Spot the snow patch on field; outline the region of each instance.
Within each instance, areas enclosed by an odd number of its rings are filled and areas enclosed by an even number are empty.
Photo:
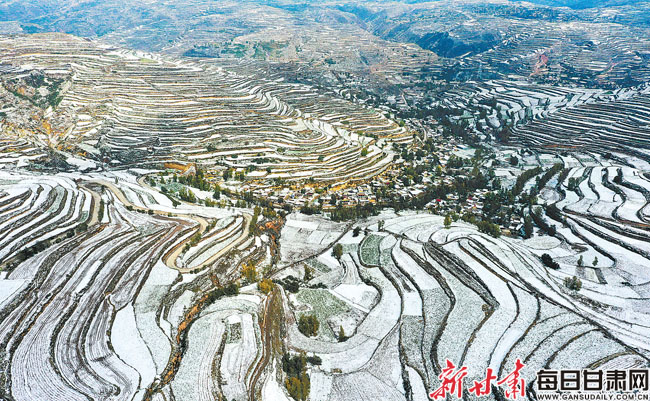
[[[6,304],[10,303],[12,299],[20,290],[23,287],[27,280],[23,279],[0,279],[0,310]]]
[[[276,380],[274,380],[276,374],[275,367],[271,374],[267,378],[264,384],[262,391],[262,400],[283,401],[292,401],[284,392]],[[313,396],[313,388],[311,400],[316,400]],[[312,388],[314,383],[312,377],[311,386]]]
[[[312,401],[330,401],[330,393],[332,388],[332,384],[333,378],[332,376],[323,372],[319,369],[315,369],[311,371],[310,377],[311,379],[310,397]]]
[[[546,236],[538,236],[527,239],[523,241],[525,245],[531,248],[538,249],[546,250],[556,248],[561,244],[560,240],[554,237]]]
[[[70,157],[65,161],[69,164],[73,165],[79,169],[79,170],[84,171],[96,168],[96,164],[90,161],[85,159],[81,159]]]
[[[137,328],[134,309],[132,304],[128,304],[126,307],[117,312],[113,324],[111,331],[111,342],[116,353],[123,361],[137,370],[142,378],[141,383],[144,384],[152,382],[156,374],[156,369],[151,355]]]

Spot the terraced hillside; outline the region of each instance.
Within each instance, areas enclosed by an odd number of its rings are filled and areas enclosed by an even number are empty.
[[[2,53],[6,98],[15,105],[7,108],[6,130],[34,142],[71,150],[93,160],[96,165],[116,166],[161,165],[165,162],[195,162],[207,167],[246,169],[249,179],[280,179],[336,182],[370,177],[385,169],[393,159],[388,142],[411,141],[411,136],[406,130],[376,111],[318,92],[307,86],[266,79],[263,72],[230,64],[226,66],[174,59],[111,48],[65,35],[51,34],[2,38]],[[56,78],[61,79],[56,104],[34,110],[41,92],[53,89],[40,82]],[[35,84],[33,78],[24,83],[25,77],[47,77]],[[21,106],[31,107],[24,112]]]
[[[535,372],[541,368],[618,367],[646,366],[648,353],[647,307],[649,300],[644,295],[619,297],[616,305],[597,304],[586,299],[605,289],[601,284],[588,282],[586,297],[577,297],[560,283],[568,272],[554,272],[541,264],[532,244],[510,239],[494,239],[461,222],[445,230],[442,217],[423,214],[385,215],[360,225],[366,231],[355,238],[350,230],[338,242],[343,245],[343,256],[338,260],[326,252],[303,263],[317,272],[309,284],[324,284],[326,289],[301,288],[296,294],[289,294],[289,316],[313,313],[320,318],[321,328],[316,338],[305,337],[293,324],[288,327],[288,348],[294,352],[307,351],[320,357],[323,363],[311,370],[312,399],[427,399],[427,393],[439,385],[438,376],[447,359],[469,367],[469,379],[483,379],[486,367],[491,367],[501,375],[512,370],[518,357],[526,364],[525,376],[530,391],[534,390]],[[287,225],[302,228],[286,232],[283,245],[311,244],[318,229],[317,221],[289,221]],[[345,342],[337,342],[335,334],[341,326],[348,337]],[[287,267],[293,276],[301,274],[302,262]],[[620,321],[619,308],[630,314],[626,324]],[[550,239],[547,244],[538,240],[538,249],[558,245]],[[629,292],[641,289],[633,286]]]
[[[3,398],[17,400],[54,399],[164,400],[182,394],[183,400],[240,399],[290,399],[284,384],[288,374],[283,360],[304,352],[311,358],[304,372],[309,375],[311,400],[357,400],[369,396],[389,400],[423,399],[439,385],[437,377],[446,359],[469,367],[469,379],[479,379],[488,366],[501,375],[511,370],[517,357],[526,364],[523,373],[532,395],[537,368],[636,367],[648,364],[647,275],[641,265],[647,261],[643,191],[646,182],[631,169],[621,168],[621,179],[609,180],[611,167],[574,168],[568,177],[587,177],[577,185],[584,194],[579,197],[551,180],[543,196],[554,201],[553,187],[567,191],[559,204],[567,228],[558,228],[559,238],[539,237],[529,240],[491,237],[460,221],[445,229],[442,217],[422,213],[384,214],[355,224],[360,230],[356,237],[351,225],[297,214],[289,215],[280,234],[279,264],[272,276],[276,284],[266,289],[239,277],[239,267],[256,259],[263,265],[270,262],[270,234],[249,234],[249,212],[183,204],[174,207],[168,198],[139,183],[137,174],[122,172],[39,176],[4,172],[0,178],[0,224],[13,234],[3,239],[0,340],[2,361],[0,375]],[[297,327],[302,315],[314,315],[321,323],[314,336],[307,336]],[[576,274],[585,283],[579,294],[565,287],[562,280]],[[561,263],[558,271],[545,267],[538,257],[548,252]],[[594,267],[574,267],[577,255],[600,260]],[[572,203],[589,202],[592,206],[575,208],[593,211],[593,216],[572,212]],[[341,244],[340,257],[332,255],[333,244]],[[303,275],[307,280],[294,286],[288,284]],[[241,289],[227,285],[241,279]],[[589,198],[589,189],[603,198]]]
[[[596,152],[616,152],[635,156],[650,161],[649,151],[650,147],[650,89],[649,85],[643,85],[636,94],[619,99],[593,101],[564,108],[515,129],[513,135],[515,141],[528,146],[541,147],[558,147]]]
[[[468,84],[449,90],[439,104],[459,115],[470,110],[472,124],[480,135],[489,134],[503,142],[534,149],[540,152],[559,151],[590,152],[596,154],[622,154],[649,161],[650,86],[646,83],[633,87],[610,89],[538,84],[524,79],[514,80],[489,80]]]
[[[567,169],[567,176],[558,182],[558,175],[547,185],[542,194],[546,207],[541,217],[549,225],[556,225],[558,238],[563,246],[576,252],[568,252],[553,246],[546,251],[559,261],[558,277],[566,275],[576,275],[582,279],[586,290],[581,292],[584,301],[590,303],[598,312],[592,316],[623,340],[642,348],[647,348],[647,318],[648,280],[646,268],[650,254],[648,227],[649,212],[648,208],[650,181],[642,171],[632,167],[611,165],[610,161],[569,156],[566,163],[578,161],[582,166]],[[582,256],[582,264],[577,260]]]
[[[151,39],[160,28],[125,20],[125,31],[111,30],[102,42],[58,33],[0,36],[0,400],[289,401],[426,400],[440,384],[439,376],[448,361],[469,368],[463,400],[478,399],[466,390],[491,367],[500,379],[522,360],[527,399],[534,401],[538,369],[648,368],[650,361],[650,92],[646,36],[625,21],[608,31],[611,15],[591,33],[597,15],[568,9],[533,20],[529,12],[549,12],[546,7],[495,2],[373,3],[368,8],[330,3],[312,9],[289,2],[245,8],[237,2],[197,2],[196,10],[181,2],[177,10],[206,18],[194,37],[180,17],[173,39],[157,38],[155,48],[165,54],[128,50],[112,44]],[[234,26],[230,32],[204,28],[210,20]],[[490,401],[507,399],[502,387],[493,386]],[[441,46],[451,53],[439,58],[428,49]],[[137,9],[149,20],[155,2]],[[475,24],[491,24],[478,37]],[[373,75],[365,81],[357,76],[367,70]],[[55,18],[42,26],[66,22]]]
[[[12,400],[79,399],[133,399],[138,393],[140,398],[162,372],[176,372],[172,361],[176,357],[180,361],[185,350],[180,338],[192,320],[191,308],[202,308],[220,281],[229,283],[241,260],[264,255],[262,239],[248,236],[248,226],[239,232],[236,222],[247,221],[247,215],[240,212],[184,205],[174,208],[166,197],[141,189],[135,191],[135,176],[122,175],[93,177],[15,175],[3,172],[0,178],[0,224],[7,235],[2,238],[0,297],[1,320],[0,329],[0,398]],[[208,252],[203,242],[189,241],[198,234],[218,238],[219,249],[190,269],[203,274],[179,274],[189,271],[172,250],[187,245],[186,252],[201,256]]]

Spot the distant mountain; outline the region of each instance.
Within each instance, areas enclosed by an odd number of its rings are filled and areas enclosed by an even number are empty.
[[[619,6],[630,5],[644,2],[644,0],[525,0],[525,1],[536,4],[557,7],[568,7],[574,9],[582,9]],[[519,2],[523,0],[511,0]]]

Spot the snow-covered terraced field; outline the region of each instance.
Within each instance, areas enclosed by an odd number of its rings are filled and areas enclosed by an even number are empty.
[[[647,127],[650,120],[650,86],[646,83],[634,91],[621,90],[618,94],[594,98],[585,102],[570,102],[558,110],[550,112],[543,111],[528,123],[517,127],[513,133],[515,140],[527,146],[575,149],[600,153],[608,152],[617,152],[636,156],[644,160],[650,159],[647,150],[650,146],[650,132]]]
[[[550,253],[560,265],[559,269],[536,274],[553,288],[562,289],[564,277],[575,275],[582,280],[583,286],[577,299],[564,296],[556,301],[570,304],[591,319],[606,328],[608,332],[648,356],[650,346],[647,338],[649,327],[647,323],[650,298],[647,285],[648,281],[647,267],[650,262],[650,228],[646,214],[650,192],[650,183],[642,170],[628,166],[613,167],[608,160],[592,160],[593,166],[572,168],[563,183],[549,183],[546,188],[555,190],[564,195],[562,200],[547,204],[545,220],[557,228],[559,243],[544,250],[534,251],[539,257],[543,253]],[[572,176],[579,183],[572,188],[568,185]]]
[[[381,111],[307,85],[273,78],[255,63],[170,57],[127,50],[59,34],[24,37],[0,36],[2,74],[18,79],[36,71],[55,71],[63,83],[56,107],[45,107],[27,130],[7,125],[0,147],[0,400],[144,400],[289,400],[296,386],[310,385],[308,400],[422,400],[440,384],[439,376],[447,361],[468,368],[466,383],[481,379],[489,367],[501,377],[520,360],[526,365],[522,373],[532,390],[538,369],[648,366],[650,358],[650,175],[640,167],[649,155],[650,86],[609,91],[494,81],[471,84],[477,101],[496,101],[490,120],[512,119],[512,141],[538,148],[561,143],[567,152],[524,156],[522,164],[565,162],[561,174],[551,177],[522,210],[555,227],[553,238],[540,232],[525,240],[511,236],[491,237],[460,221],[445,225],[445,217],[424,213],[383,211],[377,216],[352,222],[335,222],[319,216],[280,211],[271,199],[282,185],[305,192],[344,187],[376,176],[399,164],[399,145],[419,137]],[[177,202],[168,188],[155,189],[153,175],[178,190],[192,173],[199,179],[198,166],[211,188],[196,184],[199,203]],[[525,192],[538,190],[541,173],[521,185]],[[575,275],[583,281],[580,291],[568,289],[564,280]],[[559,264],[555,270],[541,262],[547,253]],[[238,206],[218,207],[214,201],[225,198]],[[504,400],[500,387],[488,399]],[[622,160],[623,153],[636,155],[635,163]]]
[[[439,384],[438,376],[446,359],[468,367],[468,379],[482,379],[487,366],[502,375],[512,370],[516,358],[525,362],[524,377],[534,384],[536,370],[543,368],[570,367],[574,369],[599,366],[610,361],[630,367],[647,363],[650,352],[650,331],[645,325],[650,300],[640,294],[635,297],[620,297],[608,304],[603,285],[588,283],[583,290],[585,296],[602,302],[598,304],[573,296],[562,284],[564,267],[558,272],[547,269],[533,252],[519,240],[503,238],[496,239],[480,233],[470,225],[455,222],[449,230],[444,228],[441,217],[424,214],[405,213],[401,216],[385,213],[360,225],[370,232],[355,239],[360,247],[348,247],[341,260],[316,258],[331,265],[323,280],[316,276],[313,280],[332,284],[342,282],[334,274],[349,276],[349,268],[355,268],[363,282],[358,282],[359,290],[369,283],[379,290],[379,301],[368,309],[350,301],[349,306],[366,316],[345,342],[338,342],[321,334],[314,338],[306,337],[290,326],[288,342],[292,349],[318,355],[324,363],[309,370],[317,380],[310,397],[321,400],[362,400],[366,394],[381,394],[380,399],[405,400],[436,388]],[[308,243],[309,229],[292,235],[293,245]],[[540,250],[561,245],[560,241],[553,240]],[[339,240],[345,245],[354,239],[346,235]],[[391,256],[383,259],[377,255],[387,249]],[[377,219],[384,220],[382,231],[378,231]],[[637,270],[620,268],[631,273],[648,275]],[[377,314],[384,316],[380,325],[373,317]],[[373,329],[371,333],[364,329],[369,323]],[[360,390],[350,388],[352,380]],[[295,308],[302,310],[306,306],[302,303]],[[316,228],[318,219],[311,218]],[[621,310],[629,311],[623,317]],[[350,260],[364,262],[352,264]]]
[[[35,175],[2,171],[0,177],[0,226],[4,235],[0,238],[0,357],[0,399],[21,400],[130,400],[151,397],[151,387],[163,377],[172,385],[156,392],[163,393],[190,386],[198,389],[195,399],[214,399],[214,394],[227,392],[235,397],[244,394],[247,369],[256,358],[259,334],[255,317],[260,299],[254,295],[242,295],[232,314],[241,320],[243,346],[230,350],[223,376],[229,371],[232,390],[212,390],[213,376],[195,377],[188,384],[187,369],[203,369],[190,359],[171,369],[173,358],[185,361],[183,352],[193,359],[197,344],[194,333],[200,333],[204,320],[188,333],[189,340],[180,340],[198,312],[206,305],[207,295],[218,280],[229,280],[238,265],[217,268],[230,255],[227,251],[204,266],[203,274],[183,274],[163,263],[169,250],[182,245],[193,232],[207,229],[201,223],[207,219],[221,221],[214,236],[205,238],[223,249],[235,244],[229,235],[217,235],[235,222],[246,222],[241,212],[187,205],[174,209],[175,217],[170,217],[154,196],[139,197],[139,204],[126,193],[147,193],[146,189],[138,186],[135,177],[115,180],[109,175],[104,177],[67,174]],[[220,348],[221,334],[207,336],[212,348],[200,346],[205,355]],[[259,239],[236,251],[240,257],[252,254],[257,244],[264,245]],[[213,360],[205,356],[204,364],[211,365]]]
[[[0,54],[4,65],[14,65],[17,77],[24,69],[61,71],[74,78],[67,82],[58,108],[48,116],[57,122],[61,134],[52,134],[49,141],[78,144],[94,162],[71,157],[68,161],[82,169],[92,169],[103,161],[113,166],[160,165],[164,162],[196,163],[208,168],[218,166],[245,170],[249,181],[281,179],[292,181],[312,179],[318,182],[338,182],[367,179],[385,170],[393,162],[392,146],[378,147],[378,141],[411,142],[412,135],[408,130],[374,109],[321,93],[310,86],[269,78],[265,72],[250,70],[236,65],[180,59],[113,48],[65,35],[45,35],[16,39],[1,37]],[[33,157],[40,157],[38,151],[28,152],[11,152],[0,163],[25,164]],[[127,196],[140,196],[129,188]],[[12,149],[21,148],[19,142]]]
[[[589,208],[558,207],[566,226],[547,215],[543,217],[558,226],[558,238],[537,237],[527,240],[488,237],[469,224],[458,222],[445,229],[443,217],[421,213],[383,211],[379,216],[356,222],[360,232],[354,237],[351,225],[295,213],[288,215],[279,236],[278,267],[265,266],[266,274],[277,280],[304,276],[307,266],[311,275],[294,294],[277,284],[264,294],[255,283],[240,288],[239,294],[224,292],[225,284],[238,280],[242,263],[268,260],[264,236],[250,238],[247,209],[223,209],[183,203],[175,208],[129,173],[33,175],[4,172],[0,180],[0,224],[11,234],[2,238],[0,293],[0,330],[2,393],[16,400],[62,399],[159,400],[175,397],[189,400],[242,399],[270,394],[279,399],[289,397],[281,361],[283,354],[317,356],[320,363],[305,365],[311,380],[310,400],[361,400],[369,394],[387,400],[407,400],[434,390],[439,384],[438,376],[447,359],[468,367],[467,381],[481,378],[489,366],[501,375],[511,370],[517,358],[525,362],[524,377],[533,384],[537,368],[552,367],[642,366],[648,362],[650,347],[647,259],[650,253],[643,214],[634,212],[629,223],[620,210],[646,207],[640,200],[648,181],[632,169],[580,168],[569,177],[583,177],[576,193],[555,179],[550,185],[566,196],[556,204],[561,205],[573,193],[574,204],[589,196],[592,207],[600,202],[599,194],[610,191],[622,200],[610,215],[592,214]],[[301,315],[315,314],[321,325],[315,336],[307,337],[297,328]],[[565,277],[574,275],[583,278],[583,288],[576,294],[562,285]],[[539,261],[542,252],[552,253],[561,267],[551,271]],[[595,266],[575,267],[578,253],[589,263],[592,256],[599,256]],[[332,246],[340,242],[344,255],[332,256]],[[201,233],[201,240],[189,245],[196,233]],[[339,341],[340,329],[345,332],[345,341]]]

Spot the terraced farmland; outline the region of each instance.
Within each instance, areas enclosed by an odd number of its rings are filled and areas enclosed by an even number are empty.
[[[267,296],[251,284],[234,293],[212,297],[214,279],[226,283],[237,275],[237,265],[264,250],[264,239],[240,236],[244,213],[184,204],[174,209],[167,198],[137,187],[136,175],[34,176],[3,173],[0,224],[21,227],[3,247],[2,314],[1,336],[3,393],[13,399],[164,399],[181,393],[186,400],[209,400],[222,396],[238,399],[262,394],[273,399],[286,399],[282,381],[277,382],[281,355],[303,352],[320,358],[320,364],[307,367],[311,380],[310,399],[364,399],[366,395],[394,400],[422,398],[439,385],[437,377],[447,358],[469,367],[469,379],[479,379],[487,366],[502,374],[512,369],[518,357],[527,365],[523,373],[532,391],[537,368],[582,367],[639,367],[648,362],[647,302],[641,258],[647,258],[643,233],[645,214],[627,213],[646,207],[631,191],[640,191],[645,179],[624,168],[620,186],[625,196],[605,217],[580,215],[564,205],[567,228],[558,228],[561,240],[545,237],[527,241],[490,237],[461,222],[445,229],[442,216],[408,213],[399,216],[388,212],[359,224],[362,234],[354,236],[350,225],[297,215],[289,216],[279,241],[284,252],[274,279],[301,275],[307,266],[313,273],[296,295],[278,286]],[[569,177],[601,178],[594,191],[617,184],[607,181],[609,168],[578,168]],[[306,337],[296,326],[301,314],[316,313],[323,326],[315,337]],[[599,256],[599,266],[574,272],[570,267],[578,253]],[[578,274],[585,282],[579,297],[561,285],[565,276]],[[539,258],[540,252],[551,252],[562,264],[557,272],[544,267]],[[204,236],[180,257],[172,251],[199,231]],[[206,251],[212,256],[231,243],[234,248],[210,263]],[[340,260],[329,254],[334,243],[344,245]],[[14,251],[13,243],[34,253],[31,257]],[[336,336],[341,328],[347,337],[342,343]],[[618,221],[628,222],[630,227],[621,232]],[[602,241],[613,241],[604,252]],[[592,235],[595,224],[600,234]]]
[[[568,107],[515,129],[513,135],[517,142],[529,146],[571,149],[596,152],[607,152],[629,154],[645,160],[649,159],[648,153],[650,133],[647,126],[650,121],[650,87],[644,85],[635,96],[618,100],[589,102],[585,104]]]
[[[224,280],[236,270],[238,258],[245,258],[262,246],[262,242],[242,237],[235,228],[237,221],[245,221],[245,215],[218,209],[202,209],[188,205],[174,208],[166,197],[142,197],[131,203],[128,178],[123,176],[114,183],[112,177],[21,175],[4,172],[0,178],[0,222],[3,232],[12,234],[2,237],[0,304],[2,316],[0,333],[2,352],[1,391],[3,399],[130,399],[143,392],[167,366],[172,353],[178,354],[180,345],[173,335],[191,320],[184,314],[195,302],[205,303],[202,294],[214,287],[207,273],[216,260],[203,259],[200,266],[192,263],[192,271],[202,270],[203,274],[182,276],[175,269],[186,271],[168,252],[177,244],[183,245],[194,232],[208,231],[201,223],[208,220],[219,222],[208,235],[217,237],[224,255],[234,246],[238,251],[232,266],[226,265],[213,280]],[[174,217],[170,217],[166,209],[174,210]],[[203,251],[200,241],[195,247]]]
[[[605,161],[602,165],[591,162],[584,167],[572,168],[565,181],[552,183],[547,188],[547,195],[555,192],[556,196],[545,196],[547,205],[546,213],[543,217],[548,224],[554,224],[557,228],[557,238],[562,241],[563,246],[575,252],[568,252],[550,247],[551,254],[557,257],[560,267],[557,276],[576,275],[582,278],[586,291],[580,291],[584,301],[593,305],[596,310],[591,313],[593,318],[628,343],[647,350],[647,308],[646,304],[648,297],[646,268],[650,254],[648,231],[648,190],[650,183],[645,175],[635,168],[610,166]],[[569,189],[569,178],[574,182]],[[584,262],[578,263],[580,255]]]
[[[332,183],[369,178],[387,168],[393,157],[387,143],[413,140],[407,130],[376,111],[318,92],[307,86],[265,78],[266,72],[227,63],[223,65],[168,58],[156,55],[112,48],[64,35],[39,35],[22,39],[2,38],[2,62],[14,68],[5,78],[8,83],[34,71],[66,77],[58,108],[44,112],[42,118],[53,127],[39,137],[41,130],[28,133],[34,140],[77,149],[99,165],[116,166],[159,166],[166,162],[194,162],[206,167],[246,169],[248,180],[312,180]]]
[[[439,386],[438,376],[447,358],[470,368],[468,378],[480,380],[488,366],[500,375],[513,369],[516,358],[520,358],[526,365],[525,377],[530,389],[534,389],[535,373],[540,368],[621,367],[645,366],[648,354],[648,330],[642,322],[647,320],[648,298],[619,297],[617,307],[601,305],[570,294],[560,282],[567,273],[551,271],[544,267],[530,245],[518,240],[492,238],[461,222],[445,230],[442,217],[423,214],[406,214],[399,216],[388,213],[361,225],[368,228],[368,235],[355,237],[349,231],[338,241],[347,249],[340,261],[326,253],[314,257],[318,273],[310,282],[325,284],[329,292],[346,304],[325,320],[330,326],[342,325],[349,338],[344,342],[334,342],[323,334],[308,339],[293,324],[288,329],[288,348],[313,353],[322,359],[322,365],[311,369],[313,399],[363,399],[368,396],[384,399],[426,399],[429,390]],[[318,301],[305,301],[289,295],[289,304],[301,311],[319,308]],[[595,294],[606,289],[604,285],[588,282],[586,297],[598,298]],[[289,235],[285,241],[310,243],[307,229],[302,235]],[[631,315],[624,325],[620,316],[611,316],[620,308]],[[297,269],[295,264],[287,267],[290,271]],[[641,288],[633,285],[630,291]]]
[[[534,400],[539,369],[646,369],[650,364],[650,94],[646,27],[635,28],[626,18],[644,18],[614,5],[602,19],[594,12],[500,2],[446,2],[303,5],[196,2],[177,4],[179,15],[160,24],[173,31],[159,37],[149,19],[174,14],[174,6],[155,2],[137,7],[137,19],[108,23],[100,38],[86,39],[58,33],[0,35],[0,400],[289,401],[426,400],[441,384],[440,375],[448,362],[468,367],[463,400],[479,399],[466,390],[490,368],[501,378],[522,360],[527,400]],[[0,30],[38,30],[65,22],[65,15],[54,21],[0,22]],[[496,384],[487,399],[501,401],[510,397]],[[118,47],[139,42],[163,54]],[[85,25],[94,20],[103,3],[92,2]],[[110,10],[119,9],[122,2],[107,2]]]

